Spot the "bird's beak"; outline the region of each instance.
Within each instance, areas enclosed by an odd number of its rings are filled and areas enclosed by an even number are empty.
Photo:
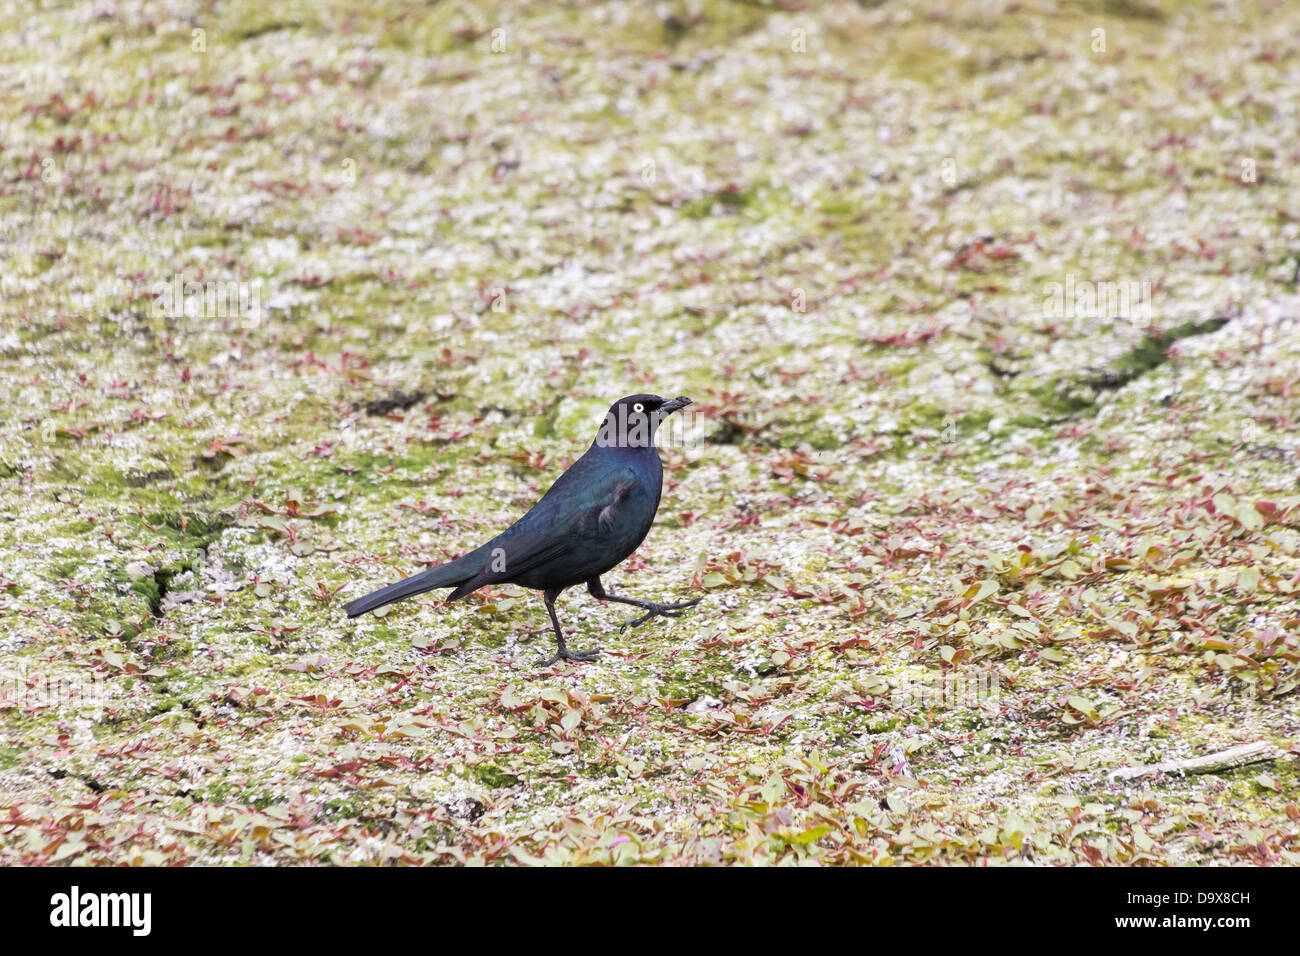
[[[659,413],[663,416],[669,415],[687,406],[694,404],[692,400],[683,396],[664,402],[659,408]]]

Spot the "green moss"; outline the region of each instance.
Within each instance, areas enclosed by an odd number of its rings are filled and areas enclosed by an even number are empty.
[[[518,786],[522,781],[520,777],[495,764],[490,763],[477,766],[473,768],[473,775],[478,782],[491,789],[495,789]]]
[[[755,207],[760,197],[769,195],[770,191],[765,185],[752,184],[743,188],[735,187],[726,188],[683,204],[680,211],[684,215],[693,219],[700,219],[710,217],[720,213],[734,212]]]
[[[1172,344],[1181,339],[1216,331],[1228,322],[1228,318],[1216,317],[1206,320],[1185,323],[1167,331],[1145,335],[1139,345],[1122,356],[1115,362],[1107,376],[1099,383],[1106,387],[1119,387],[1148,372],[1167,361],[1167,350]]]

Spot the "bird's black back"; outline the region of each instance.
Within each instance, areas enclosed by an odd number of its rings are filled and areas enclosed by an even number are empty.
[[[655,447],[603,447],[594,443],[551,487],[527,513],[493,540],[456,561],[477,568],[449,597],[453,600],[489,583],[511,583],[540,590],[573,586],[612,569],[635,551],[650,531],[662,491],[662,465]]]

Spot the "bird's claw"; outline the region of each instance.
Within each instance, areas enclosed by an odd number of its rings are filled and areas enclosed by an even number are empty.
[[[549,658],[538,661],[538,667],[548,667],[562,660],[567,660],[581,662],[593,662],[601,652],[600,648],[583,651],[571,651],[566,648],[562,648]]]
[[[702,596],[690,600],[678,602],[671,604],[648,604],[646,613],[622,624],[620,630],[631,627],[635,627],[657,616],[676,618],[681,617],[683,611],[696,605],[702,601]]]

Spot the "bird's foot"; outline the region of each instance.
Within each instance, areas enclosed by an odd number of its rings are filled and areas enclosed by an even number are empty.
[[[696,605],[702,601],[702,596],[693,599],[669,604],[647,603],[639,605],[647,609],[646,613],[623,624],[620,629],[637,626],[657,616],[676,618],[682,616],[682,612]]]
[[[583,651],[573,651],[561,646],[549,659],[540,660],[538,666],[548,667],[562,660],[567,660],[581,662],[593,662],[601,652],[600,648]]]

